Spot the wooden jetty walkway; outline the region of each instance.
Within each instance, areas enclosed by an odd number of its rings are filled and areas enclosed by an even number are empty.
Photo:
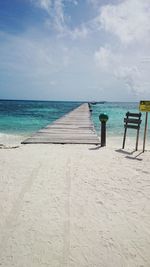
[[[46,144],[50,143],[65,144],[100,144],[99,139],[96,133],[93,122],[92,123],[90,111],[87,103],[81,105],[77,108],[65,115],[59,119],[58,119],[51,124],[35,133],[29,138],[22,142],[24,144]]]

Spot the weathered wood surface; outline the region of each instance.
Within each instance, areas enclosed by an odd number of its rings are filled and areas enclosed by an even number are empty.
[[[42,143],[42,144],[46,143],[46,144],[50,143],[67,144],[99,144],[99,139],[96,133],[93,123],[91,119],[91,116],[88,105],[89,104],[85,103],[80,106],[62,117],[46,127],[40,130],[34,134],[29,138],[22,142],[24,144],[37,144]]]

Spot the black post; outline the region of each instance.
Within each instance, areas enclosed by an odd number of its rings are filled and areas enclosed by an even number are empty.
[[[108,119],[108,115],[104,113],[102,113],[101,115],[100,113],[99,119],[101,122],[101,147],[106,146],[106,123]]]
[[[101,144],[102,148],[104,146],[106,146],[106,122],[102,121],[101,124]]]

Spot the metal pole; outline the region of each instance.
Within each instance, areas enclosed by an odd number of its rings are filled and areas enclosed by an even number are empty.
[[[101,144],[102,148],[104,146],[106,146],[106,122],[101,122]]]
[[[101,147],[106,146],[106,123],[109,118],[107,114],[106,113],[102,113],[99,115],[99,119],[101,123]]]
[[[148,112],[146,112],[145,121],[145,125],[144,134],[143,147],[143,154],[145,150],[146,137],[147,131],[148,117]]]

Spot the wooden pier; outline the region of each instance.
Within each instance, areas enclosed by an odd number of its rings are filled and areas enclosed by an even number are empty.
[[[35,133],[29,138],[22,142],[24,144],[46,144],[50,143],[63,144],[94,144],[96,145],[100,143],[97,135],[92,121],[90,112],[89,107],[87,103],[81,105],[77,108],[65,115],[59,119],[58,119],[51,124]]]

